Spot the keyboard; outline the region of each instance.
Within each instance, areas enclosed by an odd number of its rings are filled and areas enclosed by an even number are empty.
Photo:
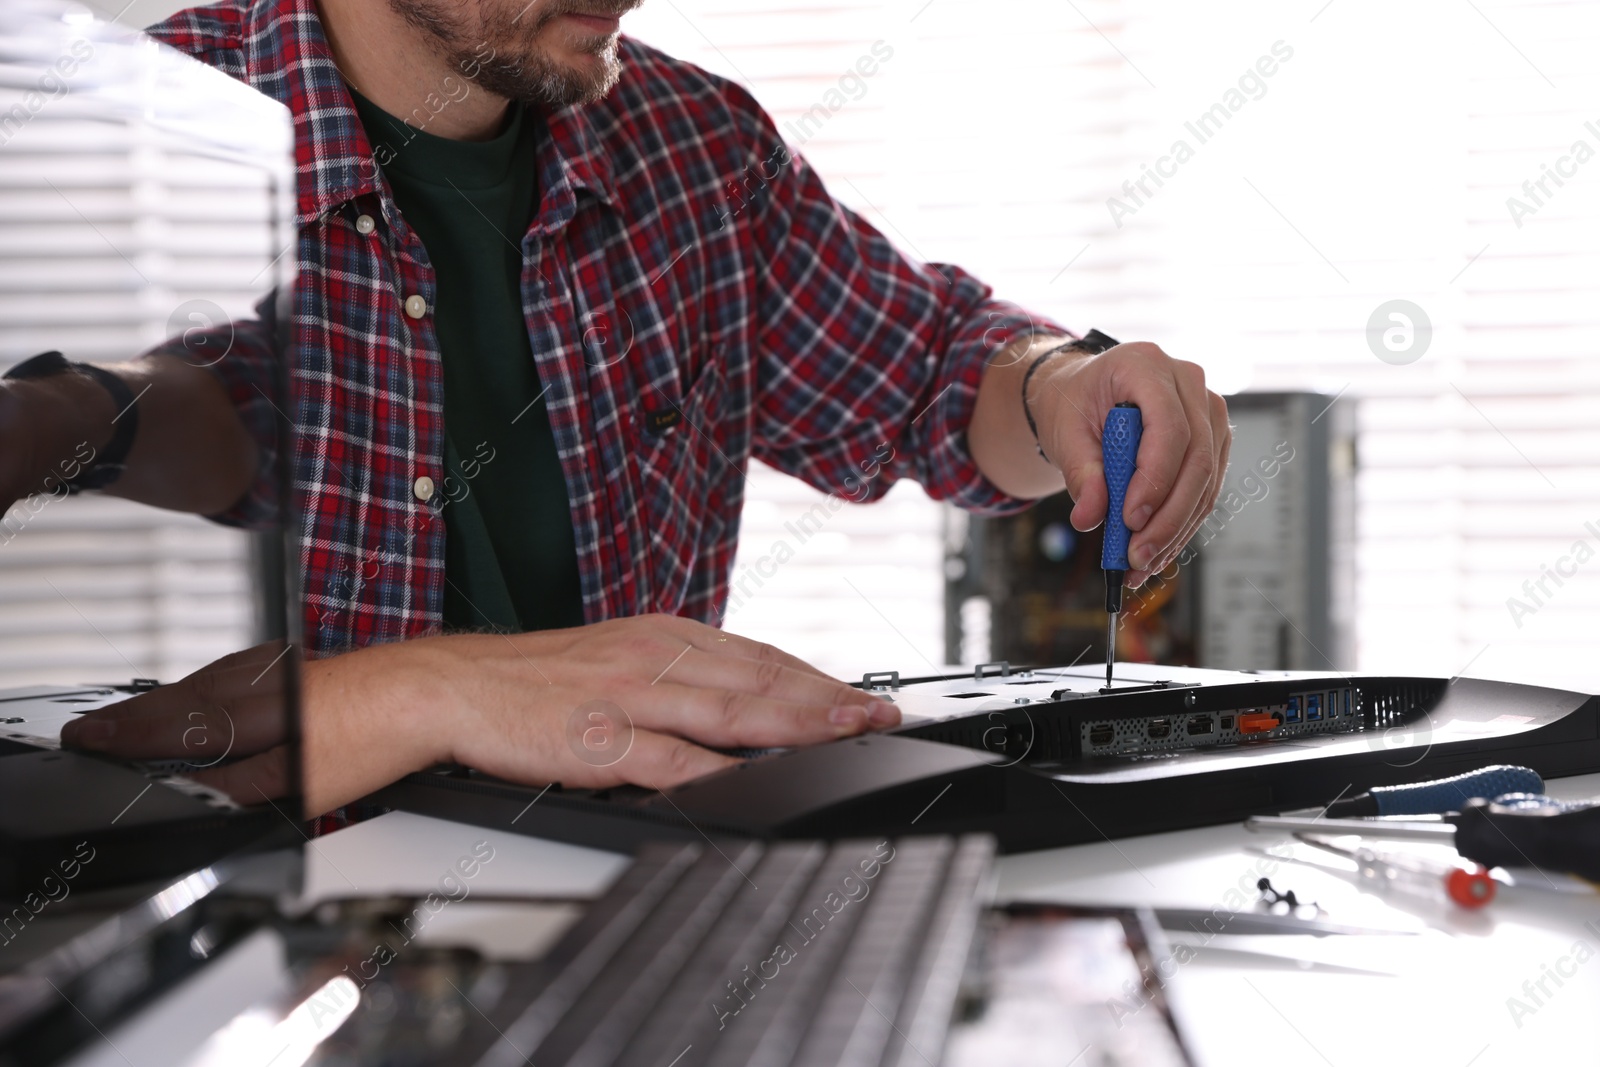
[[[540,987],[476,1067],[515,1067],[531,1062],[544,1067],[800,1067],[938,1064],[983,912],[992,897],[995,842],[988,835],[779,843],[732,840],[646,847],[636,862],[544,958]]]

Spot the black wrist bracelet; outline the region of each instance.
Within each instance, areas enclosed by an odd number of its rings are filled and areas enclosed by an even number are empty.
[[[1090,354],[1099,354],[1118,344],[1116,340],[1092,328],[1082,337],[1052,348],[1036,357],[1026,370],[1021,387],[1022,404],[1027,423],[1041,457],[1049,460],[1042,447],[1036,422],[1028,401],[1028,387],[1033,375],[1046,359],[1063,351],[1075,351]]]
[[[128,385],[120,376],[91,364],[68,361],[59,351],[51,351],[30,358],[14,366],[2,376],[7,379],[20,380],[40,379],[68,373],[75,373],[94,380],[109,394],[118,413],[113,417],[114,430],[111,440],[95,459],[74,477],[63,480],[69,494],[103,488],[116,481],[123,471],[137,433],[138,423],[137,398]]]

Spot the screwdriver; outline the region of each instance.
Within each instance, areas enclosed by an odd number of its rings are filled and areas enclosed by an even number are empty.
[[[1142,417],[1139,407],[1124,401],[1113,407],[1107,415],[1102,438],[1103,465],[1108,494],[1108,501],[1102,549],[1102,564],[1105,580],[1107,624],[1106,688],[1111,688],[1115,655],[1115,639],[1118,616],[1122,609],[1123,584],[1129,567],[1128,552],[1130,533],[1123,518],[1126,496],[1136,465],[1136,458],[1142,434]]]
[[[1512,793],[1493,800],[1472,797],[1463,804],[1460,811],[1430,822],[1383,819],[1322,819],[1291,817],[1252,817],[1246,821],[1246,829],[1258,832],[1280,831],[1329,836],[1352,835],[1453,844],[1460,856],[1486,867],[1528,866],[1575,875],[1593,882],[1600,882],[1600,800],[1565,802],[1541,795]]]
[[[1510,793],[1539,794],[1545,788],[1541,777],[1529,768],[1510,765],[1493,765],[1452,777],[1403,785],[1374,787],[1369,793],[1334,801],[1321,812],[1324,818],[1434,814],[1459,810],[1465,801],[1474,797],[1496,798]]]
[[[1366,847],[1348,849],[1306,836],[1299,836],[1300,840],[1308,845],[1355,861],[1358,886],[1384,894],[1396,891],[1432,896],[1440,893],[1458,906],[1470,910],[1481,908],[1494,900],[1498,886],[1486,868],[1475,864],[1472,869],[1397,852],[1386,852]]]

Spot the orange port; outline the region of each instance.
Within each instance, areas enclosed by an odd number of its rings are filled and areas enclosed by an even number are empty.
[[[1275,717],[1269,714],[1258,713],[1256,714],[1242,714],[1239,718],[1239,729],[1242,734],[1252,734],[1268,732],[1276,727],[1278,723]]]

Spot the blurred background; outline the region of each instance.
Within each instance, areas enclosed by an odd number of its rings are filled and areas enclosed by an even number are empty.
[[[961,263],[1009,297],[1075,328],[1152,341],[1205,367],[1218,392],[1272,392],[1236,448],[1230,484],[1247,503],[1165,595],[1170,625],[1136,647],[1175,661],[1514,678],[1587,688],[1600,683],[1590,652],[1600,604],[1600,126],[1600,4],[1464,2],[1083,0],[649,0],[623,22],[626,33],[748,85],[833,190],[916,259]],[[848,677],[873,669],[923,675],[951,658],[977,662],[1028,647],[1017,621],[1042,609],[994,595],[1023,585],[1068,611],[1072,560],[1089,549],[1045,515],[1022,528],[969,524],[903,483],[878,505],[840,509],[800,544],[790,529],[822,499],[794,480],[753,469],[728,624]],[[98,227],[80,246],[0,250],[0,357],[9,362],[49,346],[83,359],[130,353],[164,336],[173,306],[204,298],[235,314],[267,247],[224,201],[184,199],[181,178],[130,144],[126,160],[69,189],[4,190],[0,211]],[[27,531],[0,558],[0,599],[50,599],[33,574],[55,573],[120,604],[130,646],[165,678],[247,642],[248,547],[232,533],[183,519],[130,521],[108,502],[69,500],[35,522],[130,523],[118,558],[29,560]],[[28,299],[28,274],[45,268],[80,278],[97,317]],[[103,14],[140,27],[183,5],[167,0],[89,0]],[[1265,493],[1238,480],[1291,440],[1294,456]],[[92,638],[64,606],[43,655]],[[168,301],[125,303],[132,268],[167,286]],[[784,566],[757,566],[781,539],[795,550]],[[8,682],[32,666],[3,663]]]

